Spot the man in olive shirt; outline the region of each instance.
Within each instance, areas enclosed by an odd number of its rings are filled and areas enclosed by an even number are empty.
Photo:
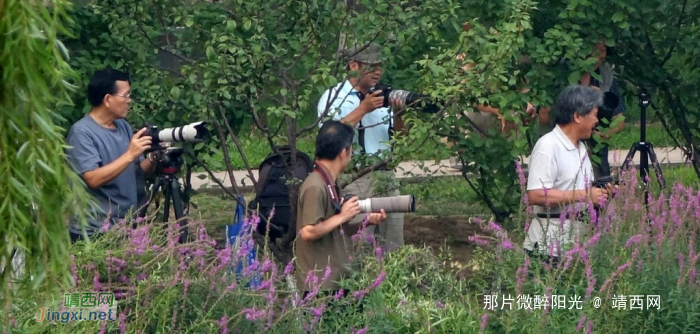
[[[297,273],[297,283],[305,296],[311,291],[322,290],[326,292],[339,290],[339,281],[352,271],[352,261],[353,243],[351,237],[359,231],[362,223],[348,223],[361,212],[357,196],[345,201],[340,198],[340,193],[336,181],[340,173],[344,170],[351,160],[354,129],[349,125],[336,121],[326,121],[319,131],[316,141],[316,159],[314,170],[305,180],[300,189],[297,214],[297,238],[295,246]],[[383,210],[379,213],[367,213],[369,223],[376,225],[386,219],[386,214]],[[326,273],[328,267],[331,273]]]

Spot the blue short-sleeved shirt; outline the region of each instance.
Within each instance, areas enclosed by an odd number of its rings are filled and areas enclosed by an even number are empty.
[[[330,106],[328,116],[335,120],[339,120],[345,117],[360,105],[361,100],[358,95],[358,91],[354,89],[351,83],[347,80],[325,91],[319,100],[317,108],[319,117],[323,115],[329,102]],[[374,154],[384,150],[390,150],[388,142],[390,138],[389,134],[390,122],[393,115],[390,108],[378,108],[373,111],[365,115],[361,120],[362,127],[364,128],[364,134],[365,152],[369,154]],[[356,134],[354,141],[356,143],[360,143]],[[318,124],[322,127],[322,121]]]
[[[71,163],[80,175],[107,165],[116,160],[127,151],[133,134],[132,128],[126,121],[119,119],[114,121],[115,129],[106,128],[98,124],[90,115],[86,115],[70,128],[67,138],[67,144],[72,147],[66,150]],[[97,189],[87,188],[89,194],[96,200],[98,206],[90,211],[98,218],[88,218],[89,225],[85,227],[89,235],[100,229],[108,217],[114,221],[125,218],[129,210],[137,210],[137,193],[136,172],[143,157],[140,157],[133,162],[118,176],[108,183]],[[70,231],[74,233],[81,233],[80,227],[75,219],[71,219]]]

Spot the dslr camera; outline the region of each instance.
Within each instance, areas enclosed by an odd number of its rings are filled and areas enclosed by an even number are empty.
[[[151,136],[152,140],[151,148],[148,149],[147,152],[162,150],[165,148],[160,143],[165,142],[171,143],[174,142],[191,142],[195,143],[204,141],[209,138],[209,132],[206,127],[207,123],[202,121],[198,121],[187,125],[159,130],[157,125],[145,124],[144,125],[147,129],[144,135]]]
[[[361,213],[379,213],[383,208],[386,213],[400,213],[415,212],[415,199],[413,195],[399,195],[401,196],[382,197],[378,197],[358,200]],[[343,203],[356,196],[353,194],[348,194],[343,197],[344,199]],[[340,212],[341,207],[340,203],[336,208],[336,213]]]
[[[405,90],[395,89],[390,86],[379,83],[369,90],[368,94],[371,94],[380,89],[381,93],[377,96],[383,96],[384,99],[382,107],[389,108],[391,100],[396,99],[402,102],[404,106],[412,105],[417,102],[423,102],[421,109],[423,113],[437,113],[440,109],[436,104],[429,100],[428,96]],[[361,96],[361,101],[365,97]]]
[[[616,185],[616,186],[620,184],[620,182],[619,177],[608,176],[604,176],[602,177],[597,179],[592,183],[592,187],[601,188],[605,188],[610,184]]]

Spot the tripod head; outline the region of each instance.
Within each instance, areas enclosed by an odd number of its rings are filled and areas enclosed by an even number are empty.
[[[640,87],[640,91],[638,95],[639,101],[639,106],[643,108],[646,108],[649,104],[651,99],[651,95],[646,87]]]
[[[156,172],[159,176],[164,175],[170,175],[168,176],[176,175],[180,170],[184,161],[182,156],[184,152],[184,148],[174,147],[169,147],[157,152],[156,154],[160,155],[159,162],[157,167]]]

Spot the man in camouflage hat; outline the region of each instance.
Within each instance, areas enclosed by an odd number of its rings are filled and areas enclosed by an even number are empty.
[[[342,51],[343,60],[346,61],[347,79],[334,87],[327,89],[318,102],[318,115],[325,120],[329,118],[347,123],[357,129],[353,142],[359,144],[365,155],[378,155],[390,153],[391,149],[388,143],[391,131],[405,131],[404,121],[392,110],[402,106],[398,100],[392,100],[390,107],[384,107],[382,93],[379,89],[370,94],[369,90],[378,84],[382,75],[382,66],[381,47],[375,43],[351,46]],[[362,199],[380,196],[400,196],[399,191],[385,186],[378,186],[378,179],[395,178],[392,170],[384,169],[369,173],[351,183],[341,191],[343,195],[350,193],[358,196]],[[404,213],[389,213],[384,224],[377,226],[368,226],[365,233],[374,233],[380,246],[388,251],[404,245],[403,229],[404,221]]]

